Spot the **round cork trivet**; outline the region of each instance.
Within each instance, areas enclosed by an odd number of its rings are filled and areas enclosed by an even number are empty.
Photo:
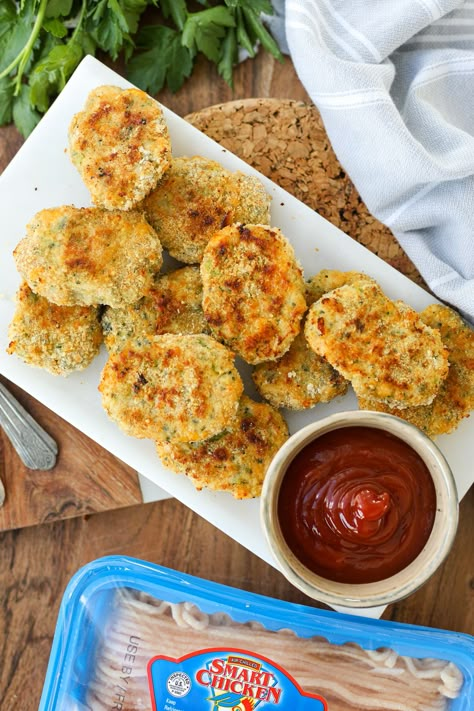
[[[378,256],[413,280],[426,288],[424,281],[389,229],[371,215],[361,199],[356,189],[338,161],[329,141],[319,113],[315,107],[299,101],[272,99],[250,99],[215,105],[184,117],[193,125],[226,148],[237,155],[299,199]]]

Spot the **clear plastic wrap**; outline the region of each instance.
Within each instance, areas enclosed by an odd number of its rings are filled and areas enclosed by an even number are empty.
[[[322,711],[467,711],[474,708],[474,639],[466,635],[327,612],[251,594],[129,558],[111,557],[97,560],[79,571],[69,584],[62,603],[39,711],[215,711],[226,708],[236,711],[271,708]]]

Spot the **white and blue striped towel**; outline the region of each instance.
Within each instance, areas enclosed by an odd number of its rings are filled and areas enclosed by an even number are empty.
[[[286,0],[284,8],[287,45],[300,79],[320,111],[335,152],[372,213],[392,230],[435,294],[441,299],[457,307],[465,317],[474,322],[474,2],[459,0]],[[276,24],[284,2],[275,0]],[[278,33],[278,23],[271,28]]]

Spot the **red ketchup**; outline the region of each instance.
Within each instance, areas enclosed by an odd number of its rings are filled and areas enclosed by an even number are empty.
[[[325,578],[343,583],[367,583],[382,580],[402,570],[421,552],[431,532],[436,510],[436,493],[430,473],[419,455],[405,442],[381,430],[368,427],[345,427],[326,433],[309,444],[292,460],[284,477],[278,498],[278,516],[283,536],[296,557],[309,569]]]

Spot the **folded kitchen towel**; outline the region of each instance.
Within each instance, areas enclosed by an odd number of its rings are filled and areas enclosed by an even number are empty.
[[[434,293],[441,299],[457,307],[466,318],[474,322],[474,2],[458,0],[285,0],[286,41],[299,77],[319,110],[336,154],[372,213],[391,229]],[[274,0],[276,23],[284,3]],[[277,23],[271,28],[279,36]]]

